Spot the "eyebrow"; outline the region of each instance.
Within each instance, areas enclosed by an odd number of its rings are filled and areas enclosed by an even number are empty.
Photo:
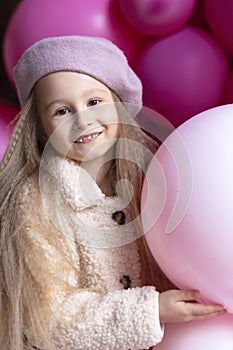
[[[62,98],[58,98],[54,100],[49,103],[45,108],[45,110],[48,110],[53,104],[58,103],[62,103],[66,102],[66,99]]]
[[[105,90],[101,89],[91,89],[86,91],[81,95],[84,97],[89,95],[93,93],[97,93],[100,92],[105,94],[106,96],[107,94],[107,92]],[[66,102],[66,98],[58,98],[54,100],[53,100],[50,102],[49,103],[45,108],[45,110],[49,109],[51,106],[52,105],[56,103],[62,103]]]

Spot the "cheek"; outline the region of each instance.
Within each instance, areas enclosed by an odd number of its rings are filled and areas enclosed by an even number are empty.
[[[118,116],[115,110],[110,112],[112,112],[112,113],[107,115],[109,116],[106,119],[106,124],[108,128],[109,134],[112,138],[116,138],[118,137],[119,129]]]
[[[116,124],[112,124],[110,133],[111,133],[112,138],[118,138],[119,134],[118,125],[116,122]]]
[[[53,137],[54,139],[58,138],[63,139],[68,139],[68,137],[70,133],[71,125],[65,121],[61,119],[59,121],[59,119],[57,120],[51,120],[44,123],[44,129],[48,137]]]
[[[99,107],[96,108],[96,119],[100,119],[98,120],[103,124],[107,124],[109,125],[118,123],[118,115],[114,104],[104,104]]]
[[[40,123],[45,134],[46,134],[47,138],[49,138],[53,132],[55,130],[53,126],[47,119],[42,116],[40,119]]]
[[[57,122],[52,122],[47,125],[47,136],[49,141],[52,145],[57,151],[65,156],[68,153],[71,146],[70,137],[70,127],[71,126],[66,123],[60,122],[55,121]]]

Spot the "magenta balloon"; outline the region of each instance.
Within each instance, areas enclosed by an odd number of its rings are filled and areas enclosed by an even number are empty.
[[[227,316],[216,317],[214,318],[184,323],[173,324],[169,324],[165,326],[165,335],[163,341],[152,349],[157,350],[233,350],[233,336],[232,332],[233,326],[233,319],[232,315],[225,315]]]
[[[116,1],[108,0],[87,0],[83,1],[71,0],[24,0],[19,3],[10,20],[5,33],[3,50],[5,66],[10,80],[13,81],[12,69],[25,49],[35,42],[45,37],[76,34],[81,35],[105,37],[117,44],[125,53],[132,64],[137,56],[140,48],[140,35],[131,28],[124,19],[120,12],[119,6]]]
[[[233,38],[232,34],[233,30],[233,22],[232,18],[233,10],[233,0],[204,0],[206,16],[209,25],[213,33],[222,45],[227,51],[233,55]]]
[[[17,114],[19,112],[18,108],[2,102],[0,102],[0,160],[1,160],[3,156],[10,138],[10,130],[8,129],[8,125],[11,121]]]
[[[168,136],[157,152],[148,169],[142,194],[142,219],[147,241],[152,253],[166,275],[181,289],[194,288],[200,290],[203,301],[216,302],[224,305],[229,312],[233,313],[233,256],[232,252],[233,242],[233,183],[232,179],[233,169],[233,140],[232,136],[233,124],[233,104],[216,107],[206,111],[189,120]]]
[[[196,0],[196,5],[192,16],[190,20],[189,21],[189,25],[196,26],[201,28],[205,30],[209,30],[208,24],[206,18],[204,4],[203,0]]]
[[[158,36],[164,35],[172,32],[181,28],[189,20],[192,15],[193,11],[195,7],[196,0],[119,0],[119,2],[122,12],[126,19],[132,27],[141,32],[147,35]]]
[[[225,104],[233,103],[233,69],[229,74],[226,80],[225,86],[224,87],[222,97],[222,103]]]
[[[212,107],[217,106],[220,102],[222,91],[228,71],[228,60],[226,54],[212,38],[203,31],[199,29],[190,27],[186,27],[180,31],[151,44],[148,48],[144,50],[135,67],[137,73],[143,82],[144,90],[144,105],[153,109],[165,116],[174,126],[178,126],[186,120],[196,114]]]

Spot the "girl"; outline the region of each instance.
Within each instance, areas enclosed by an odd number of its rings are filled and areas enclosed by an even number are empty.
[[[163,323],[185,321],[224,314],[225,310],[219,305],[204,305],[192,302],[199,296],[197,291],[166,290],[170,284],[159,270],[146,246],[140,222],[140,196],[146,167],[157,146],[137,125],[132,117],[141,105],[142,90],[140,81],[129,66],[123,53],[108,40],[93,37],[67,36],[43,39],[26,50],[15,68],[15,80],[22,110],[18,118],[11,141],[1,165],[0,177],[1,255],[0,274],[1,302],[0,315],[1,319],[0,348],[4,350],[45,349],[83,350],[92,349],[110,350],[145,349],[157,344],[163,339]]]

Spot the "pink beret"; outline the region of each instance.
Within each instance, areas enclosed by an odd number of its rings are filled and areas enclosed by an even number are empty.
[[[75,71],[90,75],[103,83],[116,93],[123,102],[131,103],[140,106],[142,105],[142,85],[140,80],[130,67],[124,54],[120,49],[107,39],[95,37],[77,36],[66,36],[46,38],[34,44],[24,52],[14,69],[14,74],[19,100],[22,108],[25,104],[33,87],[40,78],[50,73],[58,71]]]

